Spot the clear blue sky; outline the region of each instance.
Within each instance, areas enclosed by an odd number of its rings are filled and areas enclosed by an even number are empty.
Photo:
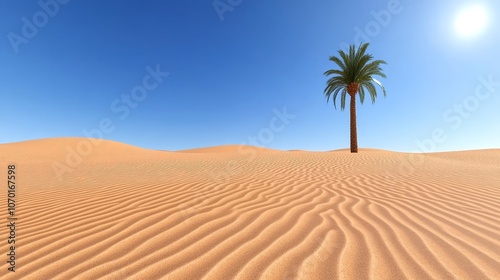
[[[0,90],[2,106],[0,112],[0,143],[55,137],[84,136],[83,130],[96,130],[103,119],[110,121],[114,131],[103,133],[104,138],[147,148],[171,150],[247,142],[249,137],[256,137],[257,144],[276,149],[330,150],[349,147],[349,110],[335,110],[331,102],[327,104],[323,94],[327,78],[322,73],[336,66],[327,59],[347,44],[370,41],[369,53],[389,63],[383,68],[388,78],[382,80],[387,90],[387,98],[381,94],[373,106],[369,100],[357,108],[359,146],[401,151],[419,150],[417,142],[435,136],[434,147],[427,141],[427,150],[441,151],[500,147],[500,25],[499,21],[500,5],[499,1],[361,0],[276,1],[224,0],[217,2],[218,13],[212,0],[182,1],[125,1],[41,0],[49,5],[44,8],[36,1],[0,1]],[[458,31],[455,22],[462,9],[476,3],[480,4],[488,14],[465,23]],[[153,79],[147,80],[148,88],[157,87],[139,96],[147,66],[170,74],[159,77],[160,83]],[[284,127],[281,121],[274,121],[274,109],[281,111],[294,115]],[[136,97],[144,97],[133,106],[121,100],[122,96],[131,96],[133,89]],[[461,33],[483,21],[485,25],[467,36]],[[479,77],[492,80],[489,86],[482,86]]]

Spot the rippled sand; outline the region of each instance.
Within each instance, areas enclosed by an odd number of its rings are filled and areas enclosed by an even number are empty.
[[[8,272],[6,260],[8,228],[1,225],[2,245],[0,279],[339,279],[500,279],[500,150],[477,150],[420,155],[368,149],[352,154],[345,150],[326,152],[280,151],[244,146],[225,146],[177,152],[147,150],[115,142],[72,138],[57,138],[0,145],[1,163],[0,178],[7,179],[7,164],[17,164],[17,273]],[[0,199],[0,219],[7,225],[6,185],[2,185],[4,199]]]

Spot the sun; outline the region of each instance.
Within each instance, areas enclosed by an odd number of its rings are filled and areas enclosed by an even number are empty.
[[[487,20],[488,15],[485,7],[480,5],[476,5],[463,8],[456,17],[455,22],[455,27],[456,31],[460,36],[465,37],[470,37],[478,35],[484,30],[487,24]]]

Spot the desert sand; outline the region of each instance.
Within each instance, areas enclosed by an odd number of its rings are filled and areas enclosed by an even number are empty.
[[[368,149],[352,154],[347,150],[325,152],[281,151],[243,146],[226,146],[179,151],[154,151],[105,140],[74,138],[53,138],[0,145],[1,170],[0,229],[2,255],[0,273],[2,279],[282,279],[500,279],[500,149],[414,154]],[[15,274],[7,270],[7,186],[7,164],[15,164],[17,172],[17,257]]]

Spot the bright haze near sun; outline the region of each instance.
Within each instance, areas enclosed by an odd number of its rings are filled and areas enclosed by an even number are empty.
[[[483,5],[475,3],[477,4],[473,4],[467,5],[461,8],[456,16],[454,24],[457,34],[461,37],[467,38],[474,37],[479,35],[487,28],[488,20],[488,15],[487,8]]]

